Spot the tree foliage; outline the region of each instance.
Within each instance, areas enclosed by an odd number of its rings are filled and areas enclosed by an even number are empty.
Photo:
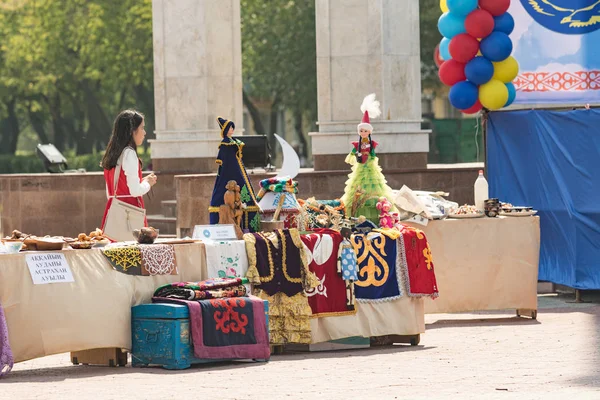
[[[0,7],[0,142],[0,153],[15,153],[16,139],[23,125],[30,125],[36,132],[40,142],[52,142],[61,150],[73,147],[80,155],[104,148],[111,132],[112,120],[121,108],[136,107],[146,114],[151,126],[153,119],[152,17],[151,0],[21,0],[2,3],[11,5]]]
[[[313,0],[241,0],[242,46],[242,64],[244,87],[244,101],[252,116],[255,129],[259,133],[270,134],[274,133],[273,117],[268,132],[264,127],[265,123],[261,119],[252,100],[257,99],[270,101],[272,116],[281,109],[291,110],[296,120],[316,122],[317,112],[316,49],[315,16],[315,5]],[[299,139],[306,149],[302,123],[295,124]]]
[[[419,0],[420,16],[420,39],[421,61],[421,71],[422,87],[425,88],[435,89],[441,85],[437,74],[438,69],[434,61],[434,50],[442,38],[437,29],[437,22],[441,14],[439,4],[439,0]]]

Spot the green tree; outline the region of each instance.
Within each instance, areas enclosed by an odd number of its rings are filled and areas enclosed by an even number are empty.
[[[23,0],[13,2],[13,7],[0,7],[0,22],[9,21],[0,28],[0,109],[6,110],[0,117],[9,118],[12,106],[19,122],[33,128],[41,142],[52,141],[61,151],[71,147],[81,154],[103,149],[110,134],[114,115],[124,107],[137,107],[147,115],[149,131],[152,131],[153,113],[152,23],[151,0]],[[13,130],[2,129],[2,142],[13,141]],[[7,153],[14,153],[16,147],[3,149]]]
[[[439,0],[419,0],[420,18],[420,39],[421,61],[421,77],[423,89],[437,89],[441,84],[438,77],[438,69],[434,61],[434,52],[435,48],[439,43],[442,38],[437,28],[437,22],[442,13],[439,6]]]
[[[272,137],[278,111],[282,109],[291,110],[295,120],[294,126],[305,155],[308,147],[304,134],[306,120],[313,124],[317,117],[316,49],[315,16],[315,1],[299,0],[273,0],[266,2],[262,0],[241,0],[242,46],[242,65],[244,85],[243,100],[251,115],[255,130],[260,134],[266,134]],[[254,99],[268,100],[271,105],[269,131],[267,131],[255,104]]]

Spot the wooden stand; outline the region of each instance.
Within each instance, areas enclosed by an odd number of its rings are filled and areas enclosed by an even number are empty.
[[[73,365],[77,365],[81,364],[86,365],[96,365],[113,367],[120,366],[125,366],[127,363],[127,352],[117,348],[100,348],[98,349],[94,349],[72,352],[70,353]]]
[[[412,346],[417,346],[420,342],[420,334],[413,335],[388,335],[375,337],[371,337],[371,347],[382,346],[387,346],[392,345],[398,343],[406,343]]]
[[[516,312],[516,316],[518,317],[525,316],[529,316],[534,320],[538,319],[537,318],[537,310],[529,309],[517,309]]]

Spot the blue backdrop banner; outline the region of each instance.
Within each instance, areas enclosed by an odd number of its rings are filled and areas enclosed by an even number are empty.
[[[540,104],[538,105],[600,103],[600,52],[597,47],[600,42],[600,0],[513,0],[508,12],[513,16],[515,24],[514,30],[510,36],[514,45],[513,55],[520,64],[519,76],[514,82],[518,92],[514,104]]]
[[[579,289],[600,289],[600,133],[600,110],[591,109],[561,112],[539,110],[500,112],[490,113],[487,128],[487,166],[491,197],[520,206],[529,205],[539,211],[541,226],[541,241],[539,279],[565,285]]]

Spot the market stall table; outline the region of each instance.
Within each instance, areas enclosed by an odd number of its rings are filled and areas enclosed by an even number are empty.
[[[537,310],[537,287],[540,241],[540,217],[503,217],[491,218],[483,217],[468,219],[450,219],[430,221],[427,227],[412,225],[424,231],[430,244],[440,296],[436,300],[425,299],[425,313],[444,313],[510,309],[521,310],[522,315],[530,315],[535,318]]]
[[[34,285],[26,261],[26,252],[15,254],[0,254],[0,302],[4,308],[8,327],[10,344],[14,355],[15,362],[66,352],[102,348],[131,348],[131,306],[150,302],[155,289],[159,286],[170,282],[183,281],[197,281],[206,277],[205,247],[202,243],[174,245],[178,275],[134,276],[115,271],[99,249],[81,250],[64,250],[56,253],[64,253],[74,277],[74,282]]]

